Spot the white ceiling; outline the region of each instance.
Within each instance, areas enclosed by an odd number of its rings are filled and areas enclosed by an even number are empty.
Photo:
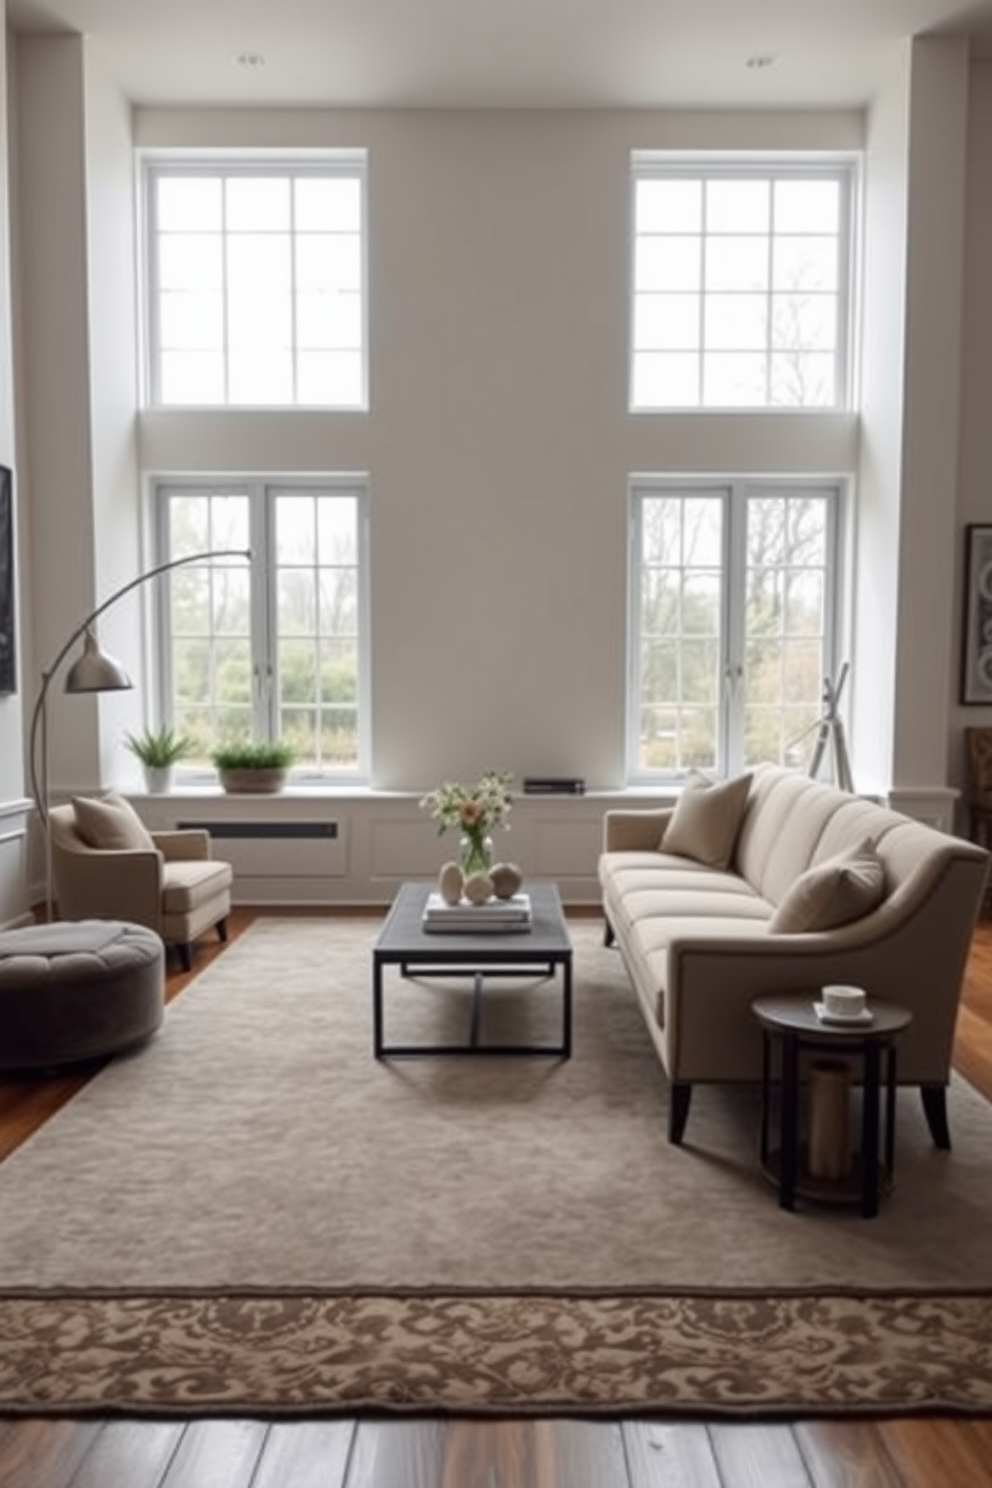
[[[992,53],[992,0],[164,0],[162,0],[7,0],[7,11],[15,30],[84,32],[129,99],[142,104],[381,107],[850,107],[866,103],[902,41],[915,34],[948,31],[971,34],[977,51]],[[255,67],[236,64],[239,53],[263,57]],[[755,56],[775,58],[771,66],[747,66]]]

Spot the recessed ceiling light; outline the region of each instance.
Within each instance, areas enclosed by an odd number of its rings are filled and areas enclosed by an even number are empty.
[[[236,66],[248,69],[257,69],[265,66],[265,58],[261,53],[250,51],[245,51],[236,54],[233,60]]]
[[[762,70],[774,66],[778,59],[776,54],[768,53],[757,53],[748,57],[745,64],[748,69],[757,70]]]

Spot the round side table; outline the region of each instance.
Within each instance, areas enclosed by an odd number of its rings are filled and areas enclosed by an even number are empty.
[[[899,1034],[913,1021],[911,1011],[887,1001],[874,1000],[869,1003],[870,1019],[853,1023],[821,1021],[814,1009],[817,993],[765,996],[752,1003],[752,1011],[763,1028],[761,1161],[765,1171],[778,1180],[780,1207],[793,1211],[798,1195],[826,1202],[859,1203],[862,1216],[869,1218],[877,1214],[881,1186],[890,1187],[894,1169],[894,1130],[897,1078],[896,1045]],[[826,1055],[842,1061],[860,1061],[863,1094],[860,1147],[855,1156],[852,1178],[812,1177],[802,1166],[803,1136],[800,1114],[800,1067],[803,1054]],[[773,1054],[777,1045],[781,1051],[779,1145],[776,1153],[771,1150],[771,1097],[773,1085]],[[884,1115],[881,1108],[884,1087]]]

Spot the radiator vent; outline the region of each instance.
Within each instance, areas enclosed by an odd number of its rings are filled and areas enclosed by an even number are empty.
[[[206,830],[216,839],[338,839],[338,823],[334,821],[220,821],[186,820],[177,822],[177,828]]]
[[[343,876],[346,870],[345,844],[338,820],[215,820],[189,819],[176,822],[178,828],[194,828],[209,832],[214,844],[214,855],[231,863],[236,879],[311,879]]]

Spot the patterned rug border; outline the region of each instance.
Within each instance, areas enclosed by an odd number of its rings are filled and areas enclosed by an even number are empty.
[[[992,1414],[992,1295],[972,1292],[923,1296],[902,1294],[557,1296],[544,1293],[486,1295],[240,1293],[236,1294],[0,1297],[0,1412],[10,1415],[256,1416],[305,1417],[382,1413],[517,1416],[774,1416]]]

